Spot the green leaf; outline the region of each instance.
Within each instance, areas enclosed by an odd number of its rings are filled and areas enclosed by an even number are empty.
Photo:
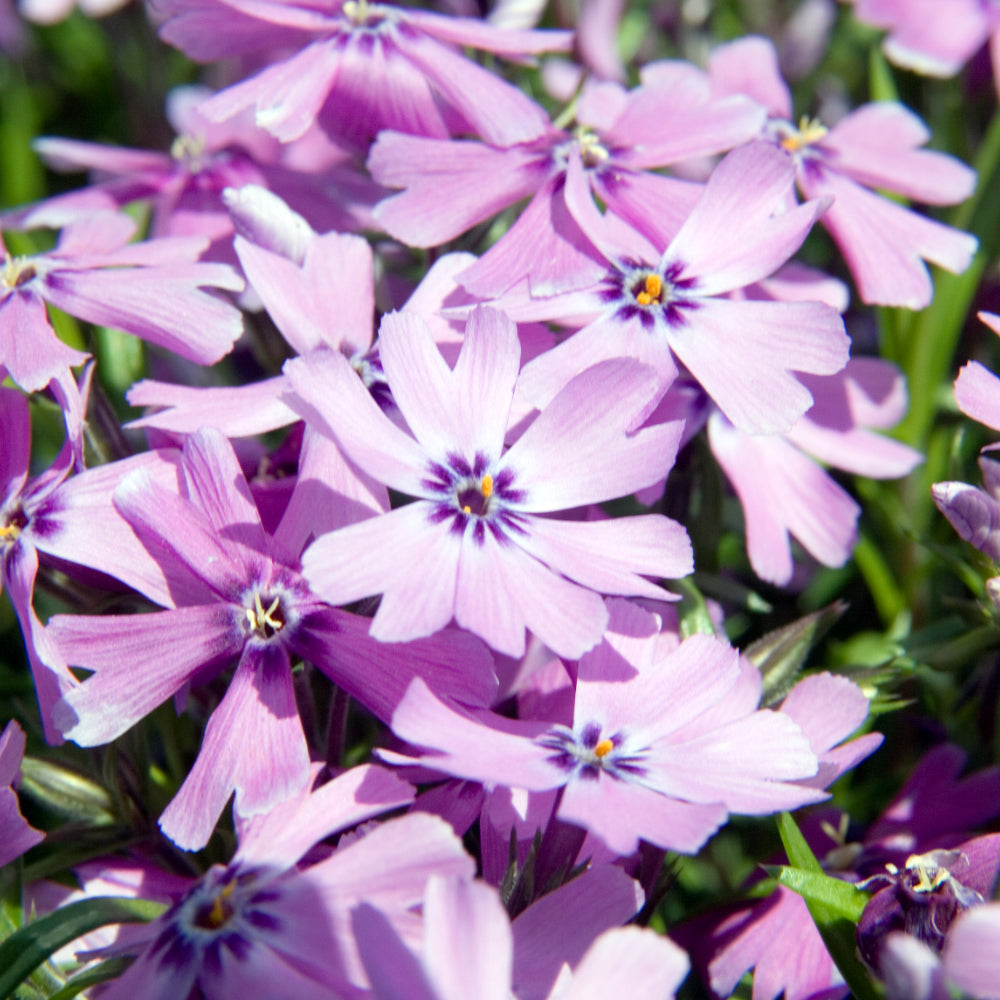
[[[695,634],[704,634],[715,635],[716,631],[704,597],[689,577],[676,581],[672,581],[672,586],[682,594],[678,612],[680,632],[683,639]]]
[[[830,912],[856,924],[859,921],[869,896],[850,883],[828,875],[785,866],[765,866],[768,874],[776,877],[780,883],[791,889],[808,901],[814,901],[824,904]]]
[[[746,648],[745,654],[761,673],[763,680],[763,692],[762,705],[768,706],[780,700],[793,685],[815,643],[845,611],[847,606],[844,602],[837,602],[768,633]]]
[[[161,914],[166,908],[165,904],[140,899],[111,897],[99,897],[74,902],[20,928],[0,945],[0,997],[8,997],[27,976],[60,948],[86,933],[108,924],[147,922]]]
[[[70,1000],[84,990],[94,985],[119,977],[132,963],[132,959],[128,957],[110,959],[87,969],[71,979],[60,989],[50,996],[48,1000]]]
[[[106,826],[115,823],[112,799],[104,788],[77,772],[52,761],[28,756],[22,760],[22,788],[25,793],[46,807],[68,818],[89,823],[98,826]]]
[[[855,1000],[880,1000],[880,995],[864,966],[857,956],[855,941],[856,923],[825,902],[804,896],[804,900],[827,949],[852,992]],[[800,870],[802,875],[826,878],[820,865],[791,815],[786,812],[778,816],[778,829],[787,855],[793,867]]]

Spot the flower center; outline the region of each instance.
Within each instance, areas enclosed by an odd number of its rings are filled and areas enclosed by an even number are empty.
[[[490,500],[493,494],[493,477],[487,472],[477,484],[460,484],[456,490],[456,499],[463,513],[480,517],[485,515],[489,512]]]
[[[17,506],[5,516],[4,523],[0,523],[0,550],[8,548],[16,542],[21,532],[28,525],[28,520],[21,508]]]
[[[602,144],[598,136],[591,130],[583,126],[578,126],[574,133],[574,137],[578,146],[584,167],[593,168],[598,167],[610,158],[610,153]]]
[[[589,723],[575,730],[558,724],[539,738],[539,744],[553,751],[549,759],[555,764],[584,778],[595,778],[602,772],[619,779],[639,779],[646,773],[643,765],[644,751],[627,748],[628,738],[622,730],[609,736],[603,734],[598,723]]]
[[[205,903],[196,913],[193,922],[196,926],[206,930],[213,931],[218,930],[230,920],[234,913],[234,909],[230,899],[236,886],[236,881],[230,881],[221,889],[210,903]]]
[[[200,173],[207,165],[205,142],[204,136],[184,134],[180,134],[175,137],[170,149],[171,158],[176,162],[192,173]]]
[[[270,639],[284,628],[286,621],[286,616],[282,606],[280,596],[273,597],[265,608],[264,603],[269,597],[262,598],[258,590],[254,593],[253,606],[245,609],[245,615],[248,627],[251,633],[263,639]]]
[[[817,120],[804,115],[800,120],[798,128],[788,125],[783,136],[779,142],[781,147],[791,154],[820,141],[826,136],[828,129]]]
[[[38,272],[36,267],[31,258],[22,256],[16,257],[6,254],[3,267],[0,273],[0,284],[11,289],[15,289],[24,285],[37,276]]]
[[[664,282],[658,274],[649,273],[634,284],[631,291],[639,305],[646,306],[660,304],[664,301]]]

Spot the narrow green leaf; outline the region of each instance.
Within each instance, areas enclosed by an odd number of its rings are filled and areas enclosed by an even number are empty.
[[[870,50],[869,67],[870,93],[873,101],[897,101],[899,97],[897,88],[890,68],[882,53],[881,48],[874,45]]]
[[[808,872],[801,869],[784,866],[766,866],[768,874],[777,877],[780,883],[791,889],[807,900],[822,903],[827,907],[829,912],[857,924],[869,897],[852,884],[824,873]]]
[[[111,897],[100,897],[72,903],[24,926],[0,944],[0,997],[7,997],[36,968],[60,948],[86,933],[99,927],[111,924],[145,922],[152,920],[167,908],[164,904],[140,899]]]
[[[836,602],[766,634],[746,648],[745,654],[761,673],[763,680],[763,705],[768,706],[781,699],[793,685],[815,643],[844,612],[847,606],[844,602]]]
[[[48,1000],[70,1000],[84,990],[94,985],[119,977],[132,963],[132,958],[122,957],[107,960],[82,972],[68,981],[63,987],[50,996]]]
[[[791,865],[802,870],[822,873],[822,868],[790,813],[784,812],[779,815],[777,820],[780,837],[787,856]]]
[[[715,635],[715,627],[708,610],[704,596],[689,577],[676,581],[672,581],[672,586],[682,594],[678,612],[680,631],[682,638],[701,633]]]
[[[852,992],[855,1000],[880,1000],[880,995],[864,966],[857,956],[855,941],[856,924],[839,913],[827,904],[804,896],[804,900],[827,949]],[[790,814],[786,812],[778,816],[779,833],[791,864],[805,874],[823,875],[822,868]]]

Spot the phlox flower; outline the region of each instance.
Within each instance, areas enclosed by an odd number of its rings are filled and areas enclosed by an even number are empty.
[[[660,635],[658,618],[623,600],[610,603],[610,624],[602,643],[579,660],[572,722],[514,721],[445,704],[416,681],[392,716],[393,733],[421,750],[414,752],[421,765],[484,783],[538,791],[562,789],[556,812],[560,820],[590,830],[621,857],[634,853],[640,840],[683,853],[695,853],[731,812],[761,815],[818,801],[826,794],[798,783],[817,775],[818,762],[806,735],[789,714],[758,709],[761,692],[760,674],[724,641],[700,634],[680,642]],[[395,763],[411,760],[401,754],[384,754]]]
[[[455,369],[449,369],[420,317],[401,312],[384,317],[380,330],[380,357],[392,395],[411,433],[402,431],[378,408],[345,358],[332,352],[286,363],[285,370],[297,394],[287,401],[324,433],[334,438],[359,469],[417,501],[317,539],[303,557],[303,571],[316,592],[337,605],[382,593],[370,634],[384,641],[401,641],[435,633],[453,618],[502,653],[522,655],[526,628],[570,660],[598,642],[608,617],[599,593],[641,594],[662,599],[666,592],[642,577],[677,578],[691,571],[691,547],[682,527],[659,514],[586,523],[550,518],[546,514],[625,495],[660,476],[672,465],[679,428],[673,424],[635,431],[661,394],[656,373],[626,358],[596,366],[572,381],[506,452],[503,448],[521,355],[516,328],[504,314],[482,306],[471,314]]]
[[[343,838],[329,855],[302,859],[322,839],[412,800],[412,789],[378,768],[360,765],[308,794],[301,794],[278,811],[240,828],[240,846],[229,865],[215,865],[179,895],[165,913],[114,950],[138,955],[125,974],[108,988],[105,997],[116,1000],[139,996],[153,1000],[200,997],[210,1000],[228,1000],[235,996],[256,1000],[285,996],[314,1000],[341,1000],[365,996],[366,981],[352,938],[349,912],[365,898],[380,906],[408,937],[419,933],[420,920],[410,911],[420,900],[428,877],[434,873],[470,877],[475,866],[448,825],[436,818],[414,813]]]
[[[989,43],[995,78],[1000,81],[1000,6],[993,0],[948,0],[947,4],[938,0],[847,0],[854,3],[853,14],[859,21],[887,31],[882,47],[888,59],[898,65],[922,74],[940,77],[953,76],[984,44]]]
[[[729,294],[770,276],[800,247],[822,206],[819,202],[788,208],[795,172],[785,156],[757,142],[730,152],[714,171],[704,191],[679,232],[662,251],[633,229],[609,225],[610,216],[600,216],[571,170],[566,189],[579,211],[590,215],[588,231],[604,257],[600,278],[572,293],[546,299],[510,294],[498,302],[517,319],[551,319],[583,315],[596,317],[588,325],[526,366],[518,388],[528,402],[544,406],[569,378],[605,357],[630,356],[655,367],[666,386],[683,366],[736,427],[753,434],[786,431],[814,400],[797,373],[834,374],[847,364],[849,344],[842,321],[834,308],[821,302],[732,299]]]
[[[571,971],[568,965],[547,995],[530,990],[530,983],[518,983],[512,928],[495,890],[480,882],[431,876],[424,901],[424,945],[419,958],[407,948],[389,922],[374,906],[365,903],[354,912],[354,929],[376,1000],[510,1000],[511,996],[521,1000],[577,1000],[624,991],[635,1000],[670,1000],[689,970],[687,956],[667,938],[639,928],[615,928],[600,935]]]
[[[545,130],[545,115],[523,93],[457,52],[454,46],[466,46],[516,58],[542,51],[569,48],[570,32],[506,31],[484,22],[359,0],[345,0],[320,6],[283,0],[227,0],[155,0],[161,38],[202,62],[249,52],[293,51],[248,79],[227,88],[201,107],[210,120],[223,120],[255,105],[257,124],[285,142],[301,137],[316,120],[338,142],[363,151],[382,128],[443,138],[455,132],[471,132],[501,146],[531,140]]]
[[[907,401],[904,380],[894,367],[875,358],[852,359],[842,372],[828,376],[799,376],[814,398],[813,406],[783,435],[751,435],[736,428],[717,408],[709,407],[706,419],[709,446],[740,499],[744,511],[747,550],[754,572],[763,579],[783,586],[791,580],[794,566],[789,538],[793,535],[812,556],[824,565],[840,566],[848,559],[855,543],[860,506],[819,463],[877,479],[907,475],[924,457],[912,448],[875,432],[875,428],[891,428],[904,416]],[[687,435],[697,428],[689,422],[685,429]]]
[[[802,831],[826,871],[853,882],[884,869],[886,861],[903,868],[907,857],[941,847],[953,847],[965,840],[970,829],[991,819],[1000,809],[1000,768],[992,767],[958,780],[967,756],[958,746],[946,744],[929,751],[917,765],[898,794],[859,842],[845,842],[847,814],[806,816]],[[753,1000],[774,1000],[783,994],[788,1000],[812,1000],[818,995],[831,1000],[848,994],[801,896],[780,886],[768,898],[740,905],[728,912],[695,919],[678,929],[678,939],[690,947],[693,961],[716,996],[728,996],[747,970],[754,969]],[[798,958],[789,963],[789,954]]]
[[[208,241],[200,238],[173,238],[129,244],[136,225],[126,216],[106,212],[73,222],[64,229],[54,251],[17,257],[6,254],[0,275],[0,361],[14,381],[27,391],[37,391],[86,359],[86,355],[67,346],[56,335],[46,314],[46,303],[89,322],[126,331],[199,364],[212,364],[229,352],[243,328],[240,312],[213,291],[241,291],[244,282],[227,266],[196,261]]]
[[[162,702],[191,685],[207,683],[236,661],[236,669],[221,701],[211,715],[196,763],[159,821],[164,832],[186,850],[203,847],[234,790],[237,816],[262,814],[304,787],[309,771],[309,753],[293,690],[292,656],[313,664],[377,715],[387,718],[412,677],[424,673],[435,687],[442,684],[464,701],[487,704],[496,690],[489,655],[473,637],[451,632],[404,648],[384,646],[367,637],[368,620],[326,605],[313,594],[298,571],[298,555],[313,530],[349,523],[360,510],[378,510],[385,501],[354,478],[331,446],[320,439],[305,449],[304,467],[275,534],[266,533],[232,448],[220,434],[205,430],[187,440],[182,457],[184,496],[140,472],[126,478],[115,493],[115,506],[159,564],[167,584],[166,610],[145,615],[54,616],[46,632],[69,663],[95,672],[60,703],[57,721],[67,737],[86,747],[114,740]]]
[[[0,734],[0,868],[12,861],[44,839],[44,834],[31,826],[21,814],[16,793],[13,786],[18,777],[25,747],[25,735],[18,722],[11,720]]]
[[[93,18],[106,16],[124,7],[128,0],[19,0],[18,11],[26,19],[38,24],[48,25],[64,20],[77,6],[85,16]]]
[[[118,209],[141,199],[151,203],[149,235],[153,238],[205,236],[212,242],[202,258],[235,263],[232,249],[233,223],[221,197],[225,189],[257,184],[272,190],[309,218],[319,231],[371,228],[370,206],[380,194],[380,189],[346,162],[346,154],[328,146],[320,157],[292,146],[285,146],[256,126],[246,113],[222,124],[205,119],[199,107],[213,92],[201,86],[177,87],[167,95],[165,116],[176,134],[168,151],[133,149],[55,137],[36,138],[32,147],[51,169],[64,173],[89,170],[94,182],[82,188],[4,214],[5,221],[21,226],[58,225],[89,212]]]
[[[780,74],[773,45],[763,38],[749,37],[717,48],[708,65],[718,94],[743,93],[758,99],[771,113],[760,139],[783,151],[794,165],[799,189],[807,199],[833,199],[821,219],[842,252],[864,302],[920,309],[930,302],[933,291],[925,260],[958,274],[968,267],[978,243],[972,236],[917,213],[877,194],[872,188],[896,192],[923,204],[946,205],[961,202],[971,194],[976,182],[975,172],[950,155],[922,148],[931,135],[919,117],[897,102],[873,102],[856,109],[830,128],[804,117],[797,126],[792,121],[791,95]]]
[[[367,163],[375,179],[386,186],[405,189],[380,203],[374,215],[391,235],[412,246],[430,246],[444,243],[523,198],[532,198],[503,237],[458,278],[466,289],[484,299],[495,297],[526,277],[532,296],[547,296],[581,284],[581,273],[600,268],[599,257],[590,242],[566,185],[569,173],[580,174],[591,196],[651,239],[676,233],[700,192],[700,186],[653,172],[658,168],[688,158],[726,151],[757,134],[763,124],[763,111],[756,103],[738,96],[712,100],[707,75],[693,66],[678,62],[658,65],[656,75],[631,91],[611,83],[585,85],[575,105],[576,124],[571,130],[550,126],[538,140],[502,149],[469,140],[447,141],[383,131],[373,146]]]

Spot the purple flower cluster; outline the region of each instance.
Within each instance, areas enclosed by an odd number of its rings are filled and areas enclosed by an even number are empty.
[[[167,702],[199,732],[200,748],[165,794],[157,828],[129,857],[167,908],[155,921],[102,943],[100,955],[135,959],[102,998],[419,1000],[673,997],[693,959],[720,996],[753,966],[755,1000],[844,994],[800,898],[784,890],[670,937],[627,924],[657,902],[655,878],[667,851],[692,856],[734,815],[765,816],[823,802],[833,782],[878,748],[864,691],[844,677],[815,672],[773,694],[762,671],[716,630],[678,622],[673,584],[697,569],[689,530],[663,501],[679,452],[700,438],[742,507],[748,563],[762,581],[784,587],[809,565],[842,566],[854,548],[860,507],[825,466],[881,479],[906,475],[922,456],[883,435],[906,412],[905,380],[889,362],[850,355],[845,284],[794,259],[818,221],[829,231],[864,303],[923,308],[933,294],[927,262],[957,273],[969,266],[977,240],[879,193],[942,206],[966,199],[976,179],[956,158],[927,149],[924,123],[894,101],[862,106],[831,125],[793,118],[771,43],[752,37],[716,49],[705,70],[677,60],[644,66],[637,87],[589,77],[559,118],[462,48],[518,61],[571,47],[571,35],[358,0],[153,0],[160,38],[201,63],[239,57],[249,75],[213,93],[185,88],[170,100],[177,137],[168,154],[48,138],[37,149],[54,167],[99,172],[89,186],[4,215],[4,229],[58,228],[54,250],[4,258],[0,286],[0,400],[0,576],[24,632],[45,740],[99,748],[139,729]],[[894,935],[931,924],[934,980],[973,989],[966,955],[998,924],[994,909],[899,916],[898,884],[950,891],[962,876],[943,867],[980,850],[915,831],[905,859],[876,822],[859,849],[884,852],[892,898],[863,925],[864,957],[888,983],[906,982],[913,944]],[[136,452],[86,467],[91,363],[54,333],[50,309],[147,341],[154,376],[130,387]],[[963,535],[1000,562],[1000,474],[984,459],[989,495],[947,483],[934,495]],[[0,736],[0,865],[37,843],[11,791],[25,739],[14,723]],[[29,396],[49,391],[63,410],[67,444],[48,469],[32,476]],[[272,361],[235,385],[190,374],[244,348],[243,327],[271,333]],[[164,859],[214,844],[230,800],[238,847],[199,874],[179,878]],[[970,412],[1000,428],[996,388],[973,368],[959,382]],[[802,937],[802,976],[781,979],[765,946],[774,932]],[[41,621],[35,583],[51,571],[78,597]],[[480,257],[459,248],[488,223],[495,235]],[[962,908],[989,895],[985,877],[955,895]],[[142,203],[152,212],[145,240],[124,208]],[[415,284],[393,262],[434,259]],[[872,874],[856,861],[836,870],[853,882]],[[347,753],[347,715],[367,732]]]

